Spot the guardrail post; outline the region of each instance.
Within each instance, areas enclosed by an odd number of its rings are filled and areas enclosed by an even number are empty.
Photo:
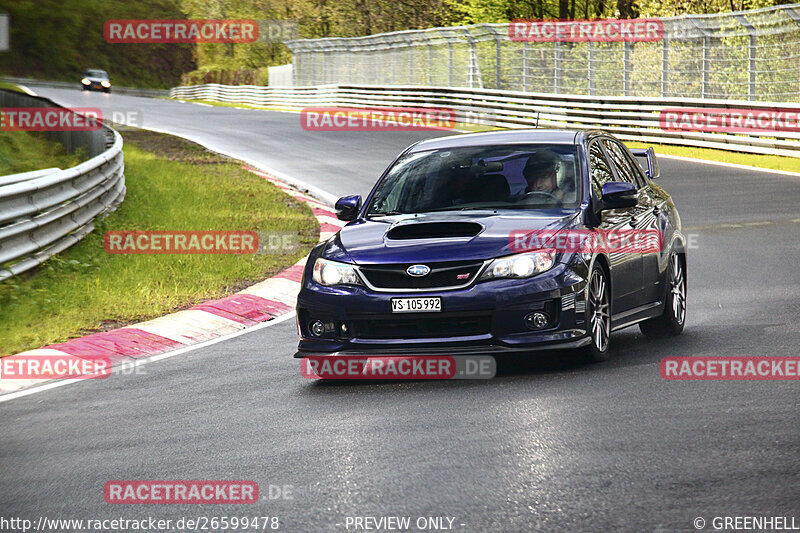
[[[414,62],[413,44],[409,42],[408,50],[409,68],[409,79],[408,84],[413,85],[414,83],[414,67],[413,60]]]
[[[749,84],[748,91],[748,100],[756,100],[756,69],[757,71],[756,62],[756,36],[752,34],[749,37],[748,69],[748,80]]]
[[[522,43],[522,88],[523,92],[528,92],[528,41]]]
[[[308,85],[314,85],[318,83],[317,72],[318,57],[318,53],[312,50],[309,54],[311,56],[310,59],[310,78],[312,78],[308,80]]]
[[[367,83],[367,64],[366,59],[367,61],[368,54],[362,54],[359,62],[361,70],[362,83],[366,85]]]
[[[501,40],[499,35],[495,34],[496,61],[496,88],[501,90],[501,69],[502,53],[502,49]]]
[[[784,9],[786,13],[796,24],[800,24],[800,15],[792,8],[788,7]],[[800,96],[800,84],[798,87],[798,91],[797,95]],[[798,83],[800,83],[800,72],[798,78]],[[798,65],[800,67],[800,61]]]
[[[588,85],[587,92],[589,96],[594,95],[595,91],[594,82],[594,53],[595,53],[593,41],[588,41],[588,54],[587,75],[587,79]]]
[[[748,31],[748,64],[747,68],[748,74],[748,100],[756,100],[756,31],[755,27],[751,24],[747,18],[740,14],[734,15],[734,18]]]
[[[631,79],[630,81],[631,65],[631,49],[632,45],[628,42],[623,42],[623,70],[624,68],[623,77],[623,96],[630,96],[630,87]]]
[[[669,87],[668,89],[669,81],[669,45],[668,40],[665,36],[662,40],[662,61],[661,84],[661,97],[668,97]]]
[[[710,41],[709,37],[705,36],[703,37],[702,54],[702,87],[701,98],[708,98],[710,91],[710,83],[709,79],[710,75]]]
[[[396,71],[396,59],[397,50],[389,50],[390,61],[390,65],[391,84],[397,84]]]
[[[560,93],[561,87],[561,43],[557,41],[554,46],[554,74],[553,72],[554,82],[553,89],[556,94]]]
[[[483,88],[482,76],[480,72],[480,67],[478,59],[476,44],[475,40],[466,28],[464,30],[464,35],[469,43],[469,61],[467,79],[467,86]]]
[[[449,55],[449,63],[448,68],[449,66],[448,79],[448,86],[454,86],[454,47],[452,41],[448,41]]]
[[[433,85],[432,77],[433,67],[433,45],[428,37],[425,38],[428,42],[428,59],[427,78],[427,83],[429,87]]]

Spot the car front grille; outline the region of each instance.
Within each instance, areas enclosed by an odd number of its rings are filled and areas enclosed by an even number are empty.
[[[364,339],[414,339],[469,336],[483,335],[491,332],[492,318],[491,313],[479,313],[459,314],[452,313],[439,316],[405,317],[400,318],[396,315],[381,317],[357,318],[347,323],[351,324],[353,337]]]
[[[472,282],[482,267],[483,261],[453,261],[449,262],[425,263],[431,270],[427,275],[419,277],[410,276],[405,270],[416,263],[411,263],[384,265],[368,265],[359,267],[361,272],[369,283],[374,287],[380,289],[431,289],[466,286]]]

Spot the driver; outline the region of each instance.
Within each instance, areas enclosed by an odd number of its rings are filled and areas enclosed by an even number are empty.
[[[560,201],[564,196],[564,192],[558,187],[557,178],[560,159],[555,153],[549,150],[539,150],[529,158],[523,171],[523,174],[527,182],[526,194],[539,192],[547,194]]]

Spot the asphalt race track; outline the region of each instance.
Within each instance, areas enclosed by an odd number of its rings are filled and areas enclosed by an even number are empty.
[[[661,184],[675,197],[687,233],[697,234],[688,256],[689,304],[686,332],[678,338],[653,342],[632,328],[613,334],[610,362],[584,366],[562,355],[538,355],[501,362],[499,376],[487,381],[319,383],[302,379],[295,359],[296,329],[292,319],[142,367],[145,373],[77,383],[0,403],[0,515],[28,518],[172,518],[206,516],[278,516],[283,531],[346,531],[347,516],[454,517],[454,531],[694,531],[693,520],[727,515],[794,516],[800,528],[800,392],[797,381],[664,381],[659,374],[659,360],[666,356],[797,356],[800,343],[800,178],[663,159]],[[171,101],[32,87],[65,105],[139,110],[143,126],[179,134],[220,151],[259,162],[338,195],[366,193],[390,159],[425,133],[303,131],[298,114],[211,107]],[[109,505],[102,498],[107,480],[243,479],[259,482],[263,501],[250,505]],[[293,485],[293,499],[269,499],[268,485]]]

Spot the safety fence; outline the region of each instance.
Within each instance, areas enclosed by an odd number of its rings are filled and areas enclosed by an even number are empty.
[[[79,150],[90,159],[69,169],[48,168],[19,174],[0,176],[0,281],[30,269],[77,242],[94,229],[94,220],[114,210],[123,201],[126,192],[122,146],[122,137],[113,129],[105,125],[98,129],[78,131],[49,131],[44,133],[51,139],[60,142],[70,152]],[[7,90],[0,90],[0,107],[27,108],[60,107],[51,100]]]
[[[208,84],[172,88],[172,98],[195,99],[297,110],[309,107],[386,107],[447,108],[453,110],[460,123],[509,128],[562,128],[603,129],[624,140],[728,150],[753,153],[800,157],[800,126],[784,128],[792,131],[777,131],[756,127],[740,133],[677,130],[664,121],[668,111],[686,112],[731,110],[774,116],[777,104],[743,101],[677,98],[647,98],[564,95],[468,88],[401,86],[332,85],[311,87],[230,86]],[[787,114],[800,114],[800,104],[781,104],[779,110]]]
[[[594,96],[681,97],[761,101],[798,102],[800,98],[800,3],[755,10],[709,15],[690,15],[658,19],[663,29],[659,39],[651,42],[521,42],[510,38],[508,24],[484,24],[394,32],[361,37],[293,40],[285,42],[293,54],[294,86],[344,84],[487,88],[557,94],[577,94]]]

